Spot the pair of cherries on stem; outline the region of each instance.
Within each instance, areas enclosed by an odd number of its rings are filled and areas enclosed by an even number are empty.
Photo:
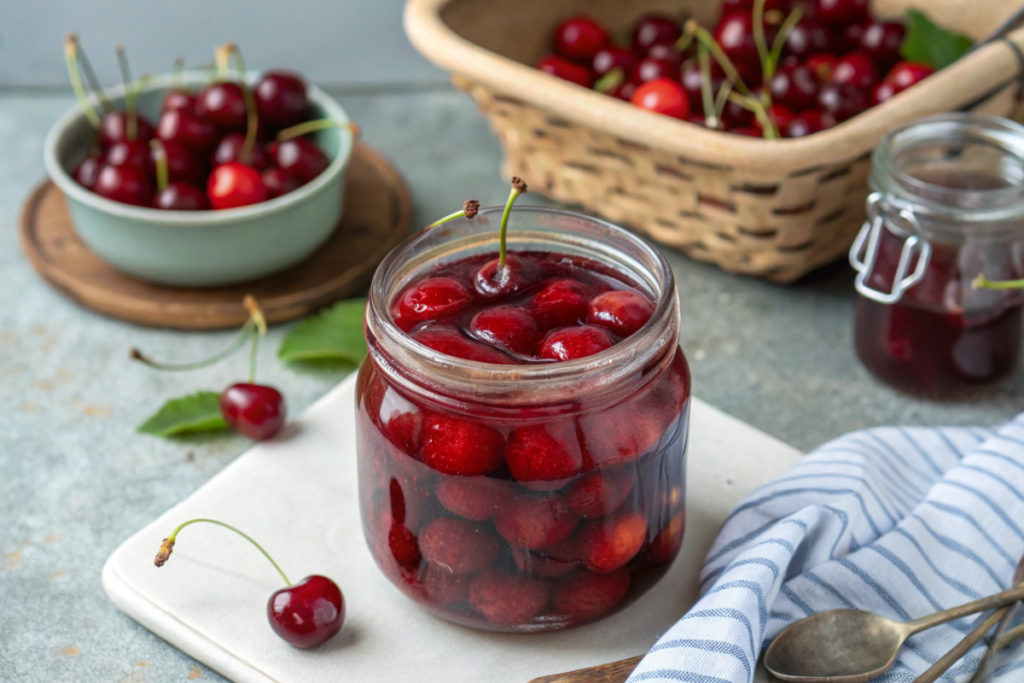
[[[265,440],[277,434],[286,422],[286,408],[283,396],[273,387],[255,383],[256,354],[259,338],[266,334],[267,327],[265,318],[255,299],[247,295],[243,302],[250,315],[233,342],[223,351],[208,359],[188,364],[170,364],[153,361],[136,349],[131,350],[130,357],[156,369],[170,371],[193,370],[211,366],[230,355],[248,341],[250,345],[250,367],[249,382],[232,384],[219,395],[219,406],[222,417],[233,430],[253,440]]]
[[[213,519],[198,518],[181,523],[162,543],[154,561],[155,567],[161,567],[167,562],[173,551],[177,536],[185,527],[200,522],[214,524],[231,530],[255,546],[275,568],[287,586],[272,593],[267,604],[267,616],[271,627],[276,634],[292,646],[303,649],[319,646],[337,634],[343,626],[346,612],[343,594],[337,584],[331,579],[321,575],[312,575],[293,585],[280,567],[256,541],[235,527]]]

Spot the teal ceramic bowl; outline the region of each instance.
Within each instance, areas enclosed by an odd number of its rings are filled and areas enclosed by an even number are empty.
[[[328,169],[314,180],[295,191],[260,204],[228,210],[189,212],[148,209],[113,202],[79,186],[69,173],[87,155],[94,131],[77,105],[54,124],[45,142],[44,159],[49,176],[64,194],[78,235],[93,253],[118,270],[146,281],[179,287],[198,288],[236,284],[262,277],[294,265],[314,252],[332,234],[342,215],[344,173],[352,152],[353,138],[348,126],[320,131],[311,137],[332,161]],[[170,78],[155,79],[139,97],[139,110],[155,124]],[[309,96],[315,118],[329,117],[343,123],[350,121],[342,108],[322,91],[310,85]],[[106,94],[118,107],[123,101],[123,89],[113,89]],[[204,81],[200,74],[186,74],[185,81],[194,87]]]

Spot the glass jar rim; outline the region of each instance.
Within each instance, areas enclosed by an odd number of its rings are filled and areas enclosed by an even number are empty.
[[[580,390],[566,390],[566,385],[587,377],[593,389],[618,395],[614,386],[658,361],[667,364],[672,358],[666,351],[677,345],[679,325],[678,301],[672,269],[660,252],[632,233],[603,219],[560,209],[529,205],[515,207],[510,214],[509,248],[526,237],[537,238],[537,232],[513,228],[512,224],[531,217],[548,216],[593,227],[599,231],[588,237],[593,242],[606,241],[610,249],[593,255],[610,255],[616,247],[608,238],[612,237],[635,250],[635,256],[618,260],[621,266],[633,261],[629,276],[640,276],[656,300],[655,310],[649,322],[631,336],[596,354],[571,361],[518,365],[499,365],[452,357],[425,346],[400,329],[391,316],[392,297],[407,286],[413,275],[423,275],[439,260],[429,253],[411,261],[408,256],[434,236],[448,234],[462,238],[462,248],[442,250],[452,263],[469,246],[466,235],[482,243],[478,247],[497,242],[497,232],[484,232],[478,227],[489,217],[500,217],[504,206],[481,208],[473,222],[462,217],[433,229],[418,232],[394,248],[379,265],[371,284],[366,316],[366,331],[369,343],[372,336],[381,349],[370,343],[371,354],[391,379],[407,382],[411,379],[391,365],[417,363],[426,369],[414,384],[417,393],[426,392],[443,405],[467,400],[486,404],[489,396],[504,405],[556,403]],[[587,235],[582,231],[575,233],[564,228],[546,230],[552,245],[563,244],[583,248]],[[388,286],[412,261],[419,269],[410,269],[400,286]],[[543,400],[528,400],[526,394],[543,394]],[[576,240],[564,241],[576,233]]]
[[[987,189],[950,187],[929,182],[904,170],[895,159],[900,152],[930,141],[939,143],[942,138],[984,141],[1017,158],[1024,170],[1024,126],[1008,119],[990,115],[953,112],[920,118],[885,135],[872,154],[872,186],[882,194],[884,203],[941,221],[975,225],[988,222],[995,223],[1008,220],[1024,214],[1024,174],[1019,182],[1005,187]]]

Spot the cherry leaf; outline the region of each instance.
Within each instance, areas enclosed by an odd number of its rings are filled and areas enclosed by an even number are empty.
[[[228,427],[221,414],[219,406],[219,394],[215,392],[201,391],[191,395],[167,401],[157,412],[138,428],[139,432],[156,436],[169,437],[189,433],[210,432],[224,430]]]
[[[971,39],[961,34],[949,30],[936,24],[924,13],[916,9],[909,9],[907,13],[909,24],[907,36],[901,49],[901,55],[909,61],[927,64],[939,69],[949,66],[969,51],[973,44]]]
[[[363,329],[363,323],[366,306],[366,298],[341,300],[329,308],[312,317],[305,320],[286,336],[278,351],[278,355],[284,362],[331,360],[342,360],[357,366],[361,363],[367,352]]]

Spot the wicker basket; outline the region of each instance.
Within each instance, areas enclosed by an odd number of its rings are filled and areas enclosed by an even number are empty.
[[[1004,41],[987,45],[889,101],[827,131],[797,140],[765,141],[716,132],[656,114],[550,76],[530,67],[548,50],[552,26],[572,13],[587,12],[620,35],[640,15],[651,10],[696,18],[707,27],[718,14],[718,0],[522,0],[496,3],[491,0],[409,0],[405,14],[406,30],[413,44],[430,60],[451,72],[456,85],[470,94],[488,118],[505,151],[504,174],[522,175],[532,189],[561,202],[578,204],[609,219],[647,232],[653,239],[734,272],[786,283],[845,254],[863,220],[871,149],[887,131],[926,114],[963,109],[1012,117],[1019,107],[1021,65],[1011,45]],[[1003,0],[917,0],[935,20],[978,38],[992,30],[1020,4]],[[911,1],[885,0],[873,9],[882,16],[901,16]],[[1007,40],[1024,47],[1024,29],[1010,34]]]

